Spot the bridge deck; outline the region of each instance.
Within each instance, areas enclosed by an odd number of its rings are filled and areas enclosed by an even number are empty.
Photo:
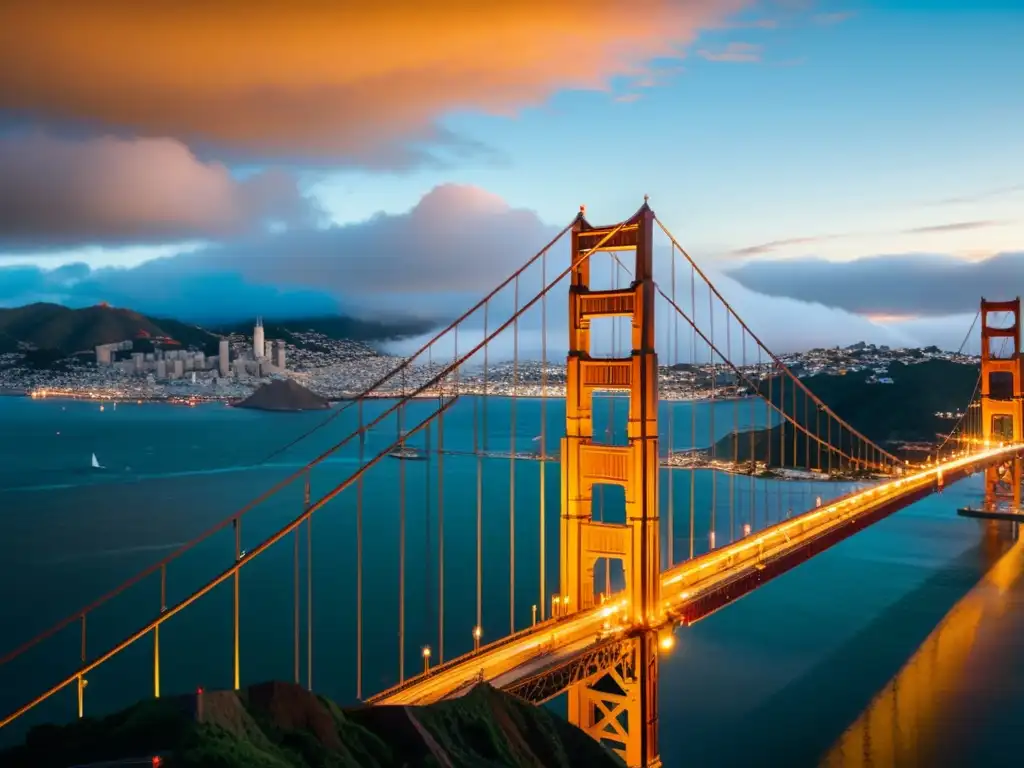
[[[753,591],[756,587],[871,524],[939,489],[939,478],[946,485],[1012,456],[1024,454],[1024,444],[1002,446],[945,462],[923,471],[857,492],[671,568],[663,573],[662,590],[668,622],[688,625]],[[623,630],[616,620],[625,602],[614,597],[604,605],[543,623],[450,661],[370,699],[371,704],[425,704],[460,693],[480,679],[504,688],[545,668],[552,667]]]

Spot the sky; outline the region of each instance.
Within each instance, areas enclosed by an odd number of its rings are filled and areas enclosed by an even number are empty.
[[[1024,6],[1017,0],[652,0],[473,3],[464,0],[360,5],[242,0],[141,4],[118,0],[6,0],[0,10],[0,307],[48,300],[82,307],[99,302],[200,321],[342,312],[363,317],[452,318],[526,261],[585,206],[588,219],[602,224],[628,218],[648,195],[657,215],[770,347],[782,352],[857,341],[958,348],[981,299],[1024,294]],[[567,261],[567,243],[551,256]]]

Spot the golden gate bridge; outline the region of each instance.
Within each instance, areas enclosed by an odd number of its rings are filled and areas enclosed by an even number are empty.
[[[559,234],[480,301],[315,429],[337,422],[344,435],[333,446],[191,542],[0,659],[0,674],[41,657],[52,679],[36,679],[36,694],[0,720],[1,729],[73,691],[78,717],[85,716],[87,677],[120,658],[149,668],[155,698],[164,690],[168,624],[229,588],[230,654],[222,653],[235,690],[245,680],[242,605],[281,585],[289,587],[292,677],[313,690],[314,650],[331,658],[336,647],[317,644],[314,621],[313,516],[328,507],[353,524],[344,537],[330,531],[332,556],[352,566],[355,584],[317,584],[318,612],[334,607],[352,642],[352,696],[369,705],[424,704],[459,695],[482,680],[538,705],[566,692],[569,720],[618,752],[629,766],[658,766],[658,655],[672,650],[675,628],[692,624],[891,513],[979,471],[985,474],[984,504],[966,515],[1016,520],[1021,508],[1021,470],[1024,448],[1020,302],[981,302],[981,373],[972,403],[933,456],[913,466],[865,436],[825,404],[754,334],[644,200],[636,215],[614,225],[594,226],[582,210]],[[425,517],[423,577],[411,575],[409,466],[385,460],[419,440],[426,443],[423,504],[437,513]],[[114,643],[95,648],[96,623],[120,601],[138,607],[141,584],[148,590],[146,617]],[[367,657],[381,652],[376,626],[393,597],[397,638],[391,680],[366,674]],[[568,284],[568,344],[563,378],[556,383],[548,332],[551,299],[562,313]],[[243,522],[280,500],[291,506],[302,491],[301,509],[261,525],[270,532],[243,547]],[[507,544],[507,622],[492,609],[505,607],[483,578]],[[675,380],[711,403],[705,419],[692,404],[659,400],[659,387]],[[521,334],[539,314],[540,366],[520,360]],[[499,481],[493,465],[507,462],[507,508],[486,498],[484,485]],[[221,568],[185,590],[196,570],[181,567],[182,555],[202,549],[205,568]],[[537,572],[523,573],[523,507],[529,514]],[[397,548],[395,573],[366,547],[368,535]],[[565,427],[550,435],[549,400],[564,391]],[[409,594],[426,603],[425,620],[410,628]],[[556,505],[545,469],[556,455],[561,474]],[[388,594],[363,574],[374,569],[397,579]],[[216,628],[204,619],[183,641],[195,646]],[[274,574],[243,580],[242,571],[259,572],[258,561],[275,564]],[[471,432],[471,445],[445,445],[454,429]],[[803,482],[777,482],[778,469],[801,469]],[[551,268],[552,252],[566,238],[570,257]],[[172,686],[178,693],[202,683],[176,674]],[[452,496],[475,498],[475,509],[451,509]],[[454,633],[445,611],[474,622]],[[516,582],[528,581],[536,601],[524,603]],[[507,526],[507,540],[490,541],[495,521]],[[663,312],[667,339],[656,340],[656,318]],[[655,260],[655,238],[666,240],[665,259]],[[549,574],[550,553],[558,556],[558,579]],[[389,479],[367,490],[375,471]],[[230,549],[209,545],[231,534]],[[313,474],[328,490],[314,495]],[[350,609],[337,595],[353,590]],[[555,516],[559,535],[549,542]],[[499,397],[508,409],[494,413]],[[522,424],[536,412],[539,424]]]

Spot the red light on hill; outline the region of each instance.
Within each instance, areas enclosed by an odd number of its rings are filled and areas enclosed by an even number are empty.
[[[136,335],[140,338],[151,338],[151,334],[147,331],[144,329],[140,329]]]

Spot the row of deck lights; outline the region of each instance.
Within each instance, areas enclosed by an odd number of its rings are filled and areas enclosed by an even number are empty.
[[[551,596],[551,617],[557,619],[568,615],[570,602],[569,596],[556,594]],[[475,626],[472,631],[474,643],[474,652],[479,652],[483,629],[479,626]],[[670,634],[661,637],[660,644],[662,650],[669,651],[674,645],[674,637]],[[428,672],[431,655],[431,648],[425,645],[422,649],[422,656],[424,663],[424,673]],[[849,499],[839,501],[836,505],[837,509],[842,508],[855,500]],[[533,615],[532,620],[534,626],[537,622],[537,605],[532,605],[532,611]],[[744,524],[744,536],[751,534],[749,524]],[[876,489],[867,489],[866,494],[873,497]],[[600,597],[600,603],[605,604],[607,596],[602,593]],[[680,597],[685,600],[689,593],[684,593]],[[903,481],[896,481],[895,486],[901,486]],[[820,496],[817,502],[817,507],[821,506]],[[989,441],[985,441],[986,447],[990,445]],[[712,537],[712,548],[715,541]],[[968,452],[964,451],[960,453],[966,454]],[[606,622],[606,630],[609,624]],[[932,463],[930,458],[928,464]]]

